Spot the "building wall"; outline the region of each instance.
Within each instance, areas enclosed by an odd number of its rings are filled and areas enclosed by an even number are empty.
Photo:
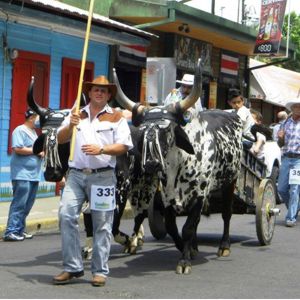
[[[55,32],[48,29],[14,23],[6,22],[0,19],[0,31],[1,37],[7,33],[7,40],[8,48],[13,49],[13,48],[50,55],[51,59],[50,72],[49,107],[54,109],[58,109],[60,104],[60,94],[61,78],[62,58],[66,57],[74,59],[81,60],[84,40],[81,38],[73,36],[67,34],[68,30],[64,33]],[[9,60],[1,42],[0,49],[0,108],[1,112],[0,143],[0,201],[7,201],[11,199],[10,167],[10,155],[7,154],[11,97],[13,61]],[[94,61],[95,75],[108,74],[109,46],[100,42],[90,41],[88,50],[87,61]],[[54,183],[40,182],[39,196],[49,196],[54,195],[55,187]]]

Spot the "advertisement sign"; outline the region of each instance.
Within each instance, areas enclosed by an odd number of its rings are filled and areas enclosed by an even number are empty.
[[[260,24],[259,31],[257,36],[256,41],[254,52],[256,54],[273,54],[278,52],[280,45],[281,38],[282,32],[282,28],[284,17],[286,5],[286,0],[262,0],[261,5],[261,11]]]

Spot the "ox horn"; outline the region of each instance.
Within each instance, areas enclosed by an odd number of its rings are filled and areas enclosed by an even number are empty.
[[[115,68],[113,68],[113,80],[117,87],[117,94],[116,99],[119,104],[124,108],[130,110],[128,111],[132,111],[134,106],[136,103],[129,99],[124,93],[120,85],[116,72]]]
[[[189,95],[179,102],[179,104],[182,110],[185,111],[189,108],[193,106],[196,102],[200,96],[202,92],[202,72],[204,64],[203,62],[203,58],[202,58],[198,60],[197,66],[195,72],[194,82],[192,90]]]
[[[27,103],[29,107],[39,115],[41,116],[45,116],[46,115],[48,110],[38,105],[35,100],[33,94],[34,76],[32,76],[32,77],[28,91],[27,96]]]

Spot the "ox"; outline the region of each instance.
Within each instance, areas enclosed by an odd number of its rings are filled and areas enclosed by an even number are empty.
[[[234,188],[240,168],[242,152],[242,123],[238,115],[218,110],[209,110],[202,112],[183,128],[184,122],[184,113],[193,106],[201,93],[202,81],[203,60],[199,60],[195,73],[195,80],[193,88],[189,96],[174,105],[165,106],[147,107],[133,102],[122,91],[114,69],[114,80],[118,88],[118,100],[120,105],[133,113],[132,122],[141,132],[141,138],[138,142],[138,146],[141,156],[141,165],[144,175],[136,177],[131,192],[131,203],[135,213],[135,225],[132,239],[133,247],[131,253],[137,249],[135,239],[137,231],[145,216],[150,203],[157,189],[158,182],[161,182],[166,231],[173,239],[176,247],[182,254],[176,268],[176,274],[189,274],[191,270],[191,261],[197,253],[197,227],[200,221],[201,211],[213,204],[211,196],[216,191],[222,191],[222,216],[224,224],[223,234],[218,251],[218,256],[228,256],[230,252],[230,239],[229,232]],[[176,215],[182,211],[186,212],[187,216],[180,236],[176,223]]]

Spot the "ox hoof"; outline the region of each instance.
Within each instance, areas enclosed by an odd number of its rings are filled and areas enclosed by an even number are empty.
[[[230,255],[230,249],[227,248],[223,249],[219,248],[218,253],[217,252],[218,257],[229,257]]]
[[[144,243],[144,240],[142,238],[138,238],[138,239],[137,243],[139,247],[142,247]]]
[[[123,251],[123,253],[127,254],[130,253],[130,246],[126,245],[125,244]]]
[[[118,234],[114,236],[114,239],[116,243],[118,243],[123,246],[123,245],[126,246],[129,242],[129,236],[123,233],[119,232]]]
[[[181,262],[177,265],[176,270],[176,274],[182,274],[187,275],[191,274],[192,268],[192,267],[190,263],[181,263]]]
[[[132,246],[131,248],[130,246],[130,253],[131,255],[135,255],[137,251],[137,247],[136,246]]]

